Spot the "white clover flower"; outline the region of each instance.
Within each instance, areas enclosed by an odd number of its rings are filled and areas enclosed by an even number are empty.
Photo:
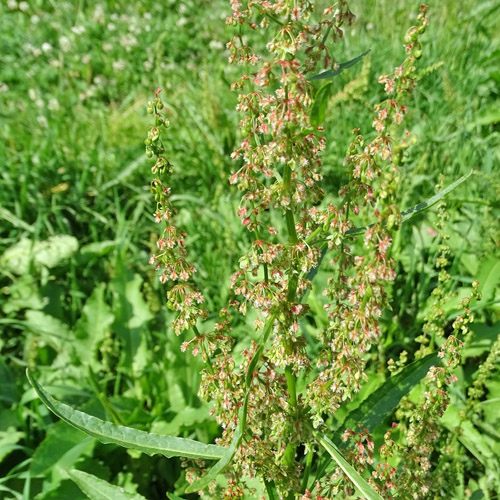
[[[127,64],[125,60],[121,59],[118,60],[113,62],[112,65],[114,71],[116,72],[121,71],[126,68]]]
[[[23,1],[19,3],[19,10],[21,10],[23,12],[27,12],[29,10],[29,6],[28,2],[24,1]]]
[[[51,98],[48,103],[47,108],[51,111],[56,111],[60,109],[60,106],[58,101],[57,98]]]
[[[7,2],[7,6],[10,10],[14,10],[18,8],[18,5],[16,0],[8,0]]]
[[[71,46],[71,42],[69,38],[65,36],[61,36],[59,39],[59,44],[63,52],[67,52],[70,50]]]
[[[40,127],[44,128],[48,128],[48,122],[46,117],[42,115],[39,115],[36,120]]]
[[[51,44],[47,42],[44,42],[41,48],[44,53],[50,52],[53,48]]]
[[[82,34],[86,31],[85,27],[80,25],[81,26],[73,26],[71,29],[71,31],[77,35],[81,35]]]

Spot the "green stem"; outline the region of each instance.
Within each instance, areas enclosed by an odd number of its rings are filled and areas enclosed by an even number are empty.
[[[289,395],[289,402],[292,412],[296,414],[297,406],[297,391],[296,389],[297,379],[290,366],[285,367],[285,375],[287,382],[287,391]],[[295,227],[294,215],[292,210],[288,209],[285,213],[288,235],[288,243],[292,245],[297,243],[298,239]],[[287,295],[287,300],[290,304],[295,302],[298,283],[298,276],[292,268],[289,277]],[[291,442],[287,444],[283,460],[284,465],[288,466],[292,465],[295,458],[296,450],[297,446]],[[289,166],[285,164],[283,175],[283,183],[284,191],[291,199],[291,170]],[[293,494],[288,498],[293,498]]]
[[[307,455],[306,458],[306,462],[303,476],[302,481],[301,489],[301,493],[303,493],[306,491],[310,473],[311,469],[312,461],[314,455],[314,451],[310,450]]]

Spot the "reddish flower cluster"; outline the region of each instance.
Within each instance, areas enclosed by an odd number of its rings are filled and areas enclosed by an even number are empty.
[[[227,46],[232,63],[242,63],[255,72],[244,75],[232,87],[239,92],[237,109],[241,115],[242,141],[231,157],[240,164],[229,180],[243,192],[237,215],[256,239],[240,261],[240,269],[230,278],[234,297],[211,332],[199,333],[196,322],[207,315],[201,307],[204,299],[192,282],[194,268],[186,262],[185,235],[172,224],[173,209],[161,177],[172,169],[164,155],[160,129],[167,124],[160,111],[163,106],[158,95],[149,107],[157,121],[146,141],[148,156],[156,155],[152,188],[157,204],[155,220],[166,223],[152,262],[160,272],[160,281],[174,283],[167,295],[169,306],[179,314],[173,324],[176,333],[192,327],[195,337],[183,343],[183,349],[192,348],[194,354],[201,352],[206,364],[199,396],[214,401],[214,414],[224,430],[219,444],[228,445],[241,423],[239,414],[245,400],[246,413],[242,441],[234,456],[225,498],[239,498],[244,493],[238,475],[259,476],[274,484],[283,499],[300,490],[301,464],[295,459],[298,445],[314,446],[313,428],[322,425],[324,413],[331,414],[360,389],[365,377],[366,354],[381,336],[380,317],[388,302],[387,285],[396,277],[390,253],[392,231],[398,227],[402,218],[393,200],[399,183],[398,167],[410,135],[400,127],[407,110],[402,99],[414,86],[414,63],[421,51],[418,37],[426,28],[425,6],[420,9],[419,24],[408,32],[406,50],[408,57],[393,73],[380,78],[389,97],[375,108],[375,137],[366,144],[357,130],[344,162],[352,180],[340,191],[341,204],[321,207],[324,194],[322,189],[321,154],[327,145],[321,127],[312,127],[310,118],[315,90],[307,74],[320,68],[337,68],[326,41],[342,38],[342,26],[355,20],[346,1],[335,2],[317,14],[314,1],[233,0],[228,23],[241,28]],[[325,307],[330,324],[319,336],[319,354],[310,361],[299,323],[309,309],[301,300],[311,285],[310,272],[319,265],[326,246],[331,253],[332,275],[325,293],[330,303]],[[253,343],[242,353],[242,363],[237,367],[232,350],[230,309],[245,316],[249,307],[257,311],[255,330],[267,332],[261,342]],[[373,444],[367,433],[346,432],[357,444],[351,458],[361,470],[372,464]],[[242,33],[244,28],[269,30],[274,25],[276,29],[266,46],[269,55],[256,54]],[[305,491],[303,499],[327,500],[340,491],[341,473],[336,472],[317,485],[317,495]],[[384,463],[374,473],[373,484],[384,494],[392,489],[395,469]],[[352,214],[376,222],[363,231],[353,229]],[[362,247],[350,240],[351,235],[364,233]],[[296,389],[299,376],[308,381],[302,394]],[[435,392],[429,396],[429,409],[433,408],[433,398],[443,396]],[[350,495],[351,485],[341,490]],[[272,222],[281,214],[282,223]]]

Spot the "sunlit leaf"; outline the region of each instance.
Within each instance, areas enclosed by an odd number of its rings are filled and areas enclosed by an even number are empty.
[[[338,64],[338,68],[335,70],[331,70],[323,72],[314,76],[309,79],[314,80],[332,78],[338,75],[343,71],[348,68],[352,67],[354,65],[358,62],[370,52],[369,49],[360,55],[346,62]]]
[[[420,381],[427,373],[431,366],[435,366],[439,364],[439,359],[436,353],[431,353],[425,357],[415,361],[406,366],[400,373],[389,378],[374,392],[355,410],[350,414],[342,425],[342,429],[348,429],[365,428],[370,432],[388,416],[392,413],[399,403],[402,397],[409,393]],[[339,443],[339,436],[336,436],[335,442]]]
[[[331,440],[325,436],[322,436],[318,433],[316,433],[316,438],[321,446],[328,452],[342,470],[349,478],[360,494],[365,498],[369,500],[381,500],[382,498],[364,478],[347,462]]]
[[[143,496],[137,493],[129,493],[124,491],[121,487],[114,485],[85,472],[73,469],[67,471],[67,474],[89,498],[91,500],[147,500]]]
[[[49,395],[36,380],[28,369],[27,377],[42,401],[54,414],[74,427],[106,444],[115,444],[151,455],[160,454],[167,457],[177,456],[190,458],[219,459],[225,455],[225,449],[215,445],[208,445],[189,439],[154,434],[139,430],[110,423],[84,413],[56,400]]]

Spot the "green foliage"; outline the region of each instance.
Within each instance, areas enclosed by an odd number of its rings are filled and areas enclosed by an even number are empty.
[[[196,498],[196,493],[184,494],[188,485],[180,459],[138,454],[112,444],[104,445],[54,417],[40,401],[24,375],[26,367],[38,370],[41,387],[58,398],[53,409],[85,425],[134,427],[134,438],[149,433],[212,444],[221,432],[208,406],[197,398],[202,361],[187,358],[169,325],[171,317],[157,279],[147,263],[156,239],[142,139],[149,122],[143,106],[154,89],[161,86],[168,95],[167,113],[173,125],[167,145],[169,159],[178,166],[172,181],[178,225],[188,232],[187,245],[210,311],[217,311],[229,298],[228,280],[250,240],[235,216],[237,191],[226,181],[234,167],[228,156],[241,139],[237,133],[236,96],[227,89],[239,70],[227,66],[224,46],[232,33],[223,20],[229,9],[226,1],[125,2],[110,0],[103,2],[1,2],[0,67],[0,385],[0,498],[85,500],[84,491],[111,491],[110,497],[161,499]],[[483,298],[470,304],[475,317],[450,396],[452,404],[442,418],[442,435],[435,448],[449,453],[431,463],[443,485],[436,498],[493,498],[499,488],[499,359],[487,359],[500,333],[500,226],[499,54],[498,1],[446,1],[431,6],[426,53],[418,72],[419,82],[409,109],[408,126],[419,139],[402,157],[402,179],[398,207],[420,207],[422,200],[446,201],[450,272],[443,320],[447,335],[460,311],[460,299],[470,295],[475,278]],[[414,407],[423,391],[422,373],[433,356],[413,361],[424,320],[434,309],[432,295],[439,278],[434,264],[439,254],[434,207],[408,213],[391,250],[397,262],[397,279],[390,288],[392,310],[383,312],[383,344],[365,355],[368,381],[348,405],[326,420],[331,441],[360,422],[371,430],[378,421],[397,419],[393,409]],[[337,70],[317,77],[334,76],[316,95],[313,123],[324,124],[328,147],[323,157],[327,202],[337,203],[347,175],[342,163],[352,127],[370,131],[373,104],[382,96],[375,79],[400,61],[402,37],[413,5],[358,0],[350,6],[359,18],[331,55],[342,62]],[[300,325],[311,353],[326,315],[322,307],[327,300],[318,293],[330,276],[325,261],[306,300],[311,309]],[[239,318],[233,334],[239,340],[234,362],[242,363],[242,352],[250,345],[253,316]],[[334,462],[316,450],[309,466],[307,486]],[[454,190],[444,198],[433,191],[440,173]],[[471,399],[469,391],[480,378],[482,395]],[[374,221],[360,217],[355,227],[365,228]],[[402,369],[391,376],[387,368],[390,360]],[[375,427],[375,444],[383,441],[382,431]],[[404,430],[392,436],[404,446]],[[270,499],[277,493],[271,484],[265,484]],[[229,462],[235,449],[227,448],[225,456]],[[339,457],[350,462],[345,446]],[[298,458],[307,466],[306,452]]]
[[[58,417],[78,429],[106,444],[111,443],[136,450],[149,455],[160,454],[167,457],[181,456],[188,458],[218,459],[222,457],[224,453],[223,449],[214,445],[207,445],[191,440],[167,436],[158,435],[122,426],[115,425],[74,409],[69,406],[59,402],[46,393],[41,386],[28,370],[27,376],[41,400]]]

